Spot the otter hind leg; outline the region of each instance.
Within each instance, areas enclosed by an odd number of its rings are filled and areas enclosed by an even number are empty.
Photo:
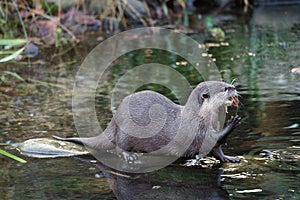
[[[236,157],[232,156],[225,155],[221,148],[221,144],[220,146],[215,147],[211,152],[212,155],[216,158],[223,162],[227,162],[238,163],[240,162],[240,159]]]

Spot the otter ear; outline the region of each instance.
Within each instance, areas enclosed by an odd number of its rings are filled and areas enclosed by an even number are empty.
[[[202,104],[204,100],[209,98],[210,97],[209,93],[201,93],[200,95],[199,93],[198,100],[199,104]]]
[[[210,97],[209,93],[206,93],[202,94],[202,99],[206,99]]]

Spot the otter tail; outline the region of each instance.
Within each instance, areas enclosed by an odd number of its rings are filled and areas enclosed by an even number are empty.
[[[79,138],[81,137],[63,138],[55,135],[51,136],[55,139],[62,141],[66,141],[75,143],[80,144],[93,149],[103,149],[108,150],[114,148],[115,146],[107,137],[102,134],[99,135],[94,137],[87,137]]]
[[[83,138],[64,138],[54,135],[52,135],[52,138],[57,139],[55,140],[66,141],[71,142],[79,144],[84,145],[83,141],[81,139]]]
[[[79,144],[85,145],[87,147],[94,149],[100,149],[107,150],[115,148],[115,140],[114,138],[116,130],[116,126],[113,120],[111,122],[102,134],[99,135],[94,137],[81,137],[83,138],[78,137],[66,138],[62,138],[58,136],[53,135],[52,137],[55,139],[63,141],[73,142]]]

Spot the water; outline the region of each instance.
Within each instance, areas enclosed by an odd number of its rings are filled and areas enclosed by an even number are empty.
[[[299,34],[299,6],[285,7],[259,7],[245,23],[242,19],[228,22],[224,28],[227,38],[224,45],[209,48],[208,53],[212,55],[225,80],[229,82],[235,78],[241,97],[241,107],[237,110],[230,110],[231,114],[237,113],[243,117],[243,124],[230,135],[227,146],[223,148],[227,154],[244,156],[242,163],[217,165],[211,168],[191,167],[183,167],[178,162],[166,168],[150,173],[137,175],[130,178],[118,173],[109,171],[102,165],[96,165],[72,158],[50,159],[40,159],[26,158],[28,164],[19,164],[1,155],[0,199],[113,199],[117,197],[121,199],[184,199],[237,199],[300,199],[299,178],[300,166],[299,162],[300,104],[300,75],[291,73],[291,69],[300,65],[299,49],[300,45]],[[73,47],[69,53],[62,56],[44,55],[38,59],[22,65],[18,64],[1,65],[1,70],[13,71],[26,78],[55,83],[64,87],[63,89],[34,82],[30,84],[24,83],[7,76],[8,82],[1,85],[0,141],[14,143],[37,137],[48,137],[52,135],[69,136],[76,134],[71,107],[71,95],[75,74],[85,55],[92,49],[93,45]],[[105,75],[106,83],[98,87],[96,99],[96,111],[101,126],[105,127],[112,115],[110,102],[111,98],[110,92],[120,77],[133,66],[156,61],[173,67],[186,77],[193,86],[202,80],[198,73],[180,57],[164,51],[143,49],[126,55],[115,61]],[[150,84],[137,89],[152,89],[164,94],[176,102],[179,102],[171,89],[155,84]],[[278,153],[278,158],[264,159],[258,154],[265,149]],[[197,35],[191,36],[201,42],[204,37]],[[18,155],[15,150],[7,150]],[[45,59],[46,63],[36,62]],[[217,44],[210,38],[210,43]]]

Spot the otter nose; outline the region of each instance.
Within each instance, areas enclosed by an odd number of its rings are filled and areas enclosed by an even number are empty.
[[[231,85],[226,87],[225,86],[225,91],[231,91],[236,90],[235,86]]]

